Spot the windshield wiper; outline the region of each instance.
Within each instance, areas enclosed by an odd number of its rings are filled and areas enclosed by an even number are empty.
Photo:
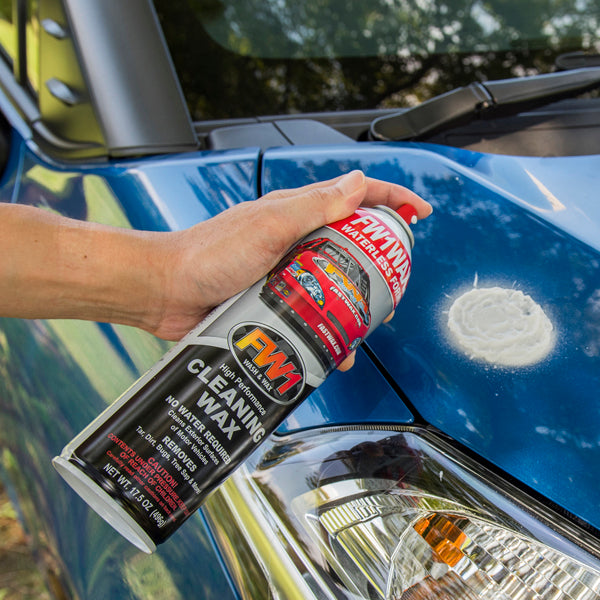
[[[498,113],[512,114],[534,106],[546,104],[552,101],[581,93],[600,85],[600,67],[591,67],[561,72],[527,77],[475,83],[454,90],[426,101],[416,107],[375,119],[371,124],[370,135],[372,139],[387,141],[416,140],[427,134],[451,127],[457,122]]]
[[[596,54],[579,51],[560,54],[555,60],[555,66],[560,70],[570,70],[588,67],[600,67],[600,54]]]

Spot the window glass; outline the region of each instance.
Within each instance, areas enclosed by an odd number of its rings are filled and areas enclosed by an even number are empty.
[[[337,263],[339,263],[340,259],[340,253],[337,248],[331,244],[326,242],[323,247],[323,251],[331,257]]]
[[[600,52],[600,3],[596,0],[360,0],[184,0],[155,0],[155,4],[192,116],[196,119],[244,117],[323,111],[407,107],[473,81],[493,80],[553,71],[558,55],[575,51]]]

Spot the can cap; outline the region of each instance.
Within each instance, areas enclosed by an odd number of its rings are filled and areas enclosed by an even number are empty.
[[[407,225],[416,224],[417,222],[417,212],[414,206],[410,204],[404,204],[396,211],[399,216],[405,221]]]
[[[125,508],[102,487],[98,485],[85,473],[68,459],[59,456],[54,458],[52,462],[57,471],[81,498],[100,516],[129,541],[141,550],[149,554],[156,550],[156,545],[140,524],[129,514]]]

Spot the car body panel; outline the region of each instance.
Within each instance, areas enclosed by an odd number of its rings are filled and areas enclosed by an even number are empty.
[[[417,144],[359,144],[345,147],[272,149],[263,158],[261,194],[282,187],[294,187],[359,167],[372,176],[407,185],[434,204],[435,215],[413,227],[416,241],[411,282],[393,321],[381,327],[367,342],[376,362],[359,350],[356,367],[348,373],[335,373],[285,421],[281,432],[326,425],[380,424],[411,424],[416,418],[428,422],[591,525],[598,527],[598,485],[593,472],[598,460],[598,414],[593,402],[598,383],[598,326],[597,303],[600,263],[594,233],[600,222],[593,200],[593,157],[550,159],[498,157]],[[202,598],[234,597],[199,512],[152,557],[140,557],[66,487],[50,467],[50,459],[65,443],[161,356],[167,345],[143,333],[125,327],[68,321],[20,321],[3,319],[2,338],[4,382],[28,382],[19,389],[4,389],[2,411],[12,423],[3,431],[3,467],[21,501],[23,516],[42,548],[63,563],[59,571],[70,574],[64,584],[81,596],[115,598],[134,589],[141,598],[157,593],[157,582],[147,573],[161,573],[162,589],[176,597],[202,591]],[[206,152],[68,168],[39,157],[34,146],[23,141],[14,144],[1,191],[2,199],[44,206],[66,215],[122,226],[163,230],[189,226],[239,202],[256,198],[260,156],[258,149]],[[517,287],[534,296],[549,312],[558,332],[558,346],[543,364],[520,371],[482,366],[464,357],[449,342],[443,319],[451,298],[476,282],[480,287],[493,283]],[[556,174],[565,159],[581,186],[560,185]],[[410,400],[408,407],[385,377],[386,373]],[[573,296],[564,297],[565,289],[574,289]]]
[[[600,415],[597,405],[597,391],[600,380],[600,257],[598,248],[600,217],[597,201],[597,169],[600,157],[540,158],[499,157],[418,144],[363,145],[351,147],[320,149],[293,148],[267,151],[263,164],[263,191],[335,176],[344,171],[357,168],[372,176],[406,185],[434,204],[434,215],[414,226],[413,272],[405,295],[391,323],[381,326],[366,342],[422,418],[523,483],[596,528],[600,528],[600,499],[597,466],[600,461]],[[497,286],[521,290],[540,304],[553,323],[557,342],[549,355],[538,364],[519,368],[505,368],[472,360],[456,348],[447,330],[447,312],[454,298],[471,288]],[[299,420],[296,414],[296,427],[312,427],[310,418]],[[367,421],[379,422],[375,409]],[[336,419],[328,414],[326,424],[336,424]],[[337,386],[344,387],[343,376],[337,379]]]
[[[0,319],[0,410],[2,414],[0,471],[4,474],[28,531],[34,536],[36,550],[45,562],[52,585],[75,598],[191,598],[235,598],[199,512],[185,526],[152,556],[142,555],[93,512],[60,478],[49,462],[67,442],[167,351],[169,344],[139,330],[121,326],[77,321]],[[85,166],[61,166],[40,158],[35,147],[19,140],[19,134],[13,130],[12,153],[1,184],[0,198],[46,208],[74,218],[88,219],[112,225],[158,229],[183,227],[217,213],[233,203],[255,197],[256,151],[240,151],[211,154],[196,153],[178,157]]]

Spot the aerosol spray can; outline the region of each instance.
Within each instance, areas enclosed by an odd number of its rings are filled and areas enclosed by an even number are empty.
[[[397,213],[386,207],[360,208],[351,216],[315,231],[295,246],[268,276],[219,307],[176,345],[128,390],[67,445],[53,463],[60,474],[95,511],[138,548],[149,553],[174,532],[221,482],[360,344],[362,340],[394,310],[404,293],[411,270],[411,251],[414,240],[408,224],[416,222],[415,208],[404,204]]]

